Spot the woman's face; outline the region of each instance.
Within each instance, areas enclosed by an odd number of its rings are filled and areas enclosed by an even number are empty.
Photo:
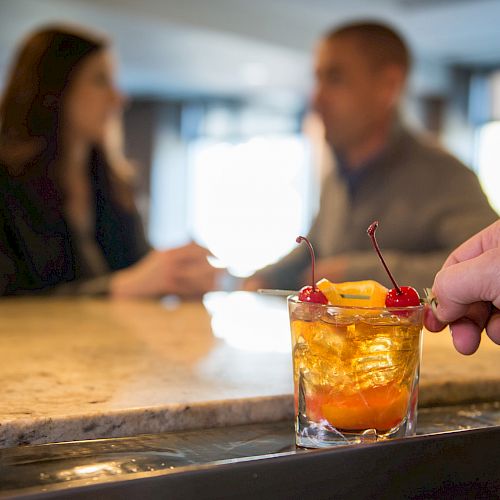
[[[88,57],[76,71],[71,81],[64,101],[63,120],[63,132],[71,137],[90,142],[103,142],[108,125],[113,117],[120,112],[123,104],[123,97],[117,89],[114,82],[114,74],[113,59],[109,51],[103,50]]]

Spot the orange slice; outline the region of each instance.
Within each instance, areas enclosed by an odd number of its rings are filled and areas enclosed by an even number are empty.
[[[335,427],[345,430],[359,430],[373,428],[379,431],[386,431],[398,425],[403,419],[406,413],[409,402],[409,393],[405,387],[399,387],[395,384],[390,384],[384,387],[371,388],[349,396],[340,394],[332,396],[329,401],[325,401],[321,406],[321,414]]]
[[[349,282],[337,283],[333,283],[326,279],[322,279],[317,282],[317,286],[326,297],[331,305],[340,306],[369,307],[384,307],[388,289],[376,281],[370,280]]]

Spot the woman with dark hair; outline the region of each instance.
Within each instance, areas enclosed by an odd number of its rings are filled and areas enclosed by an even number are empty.
[[[13,65],[0,106],[0,295],[47,293],[58,294],[107,294],[118,297],[156,296],[165,294],[198,295],[214,287],[215,271],[208,263],[206,250],[194,244],[165,251],[152,250],[147,244],[125,172],[126,163],[109,149],[109,133],[113,124],[117,125],[123,99],[113,82],[113,61],[106,40],[82,31],[60,27],[50,27],[34,33],[24,43]]]

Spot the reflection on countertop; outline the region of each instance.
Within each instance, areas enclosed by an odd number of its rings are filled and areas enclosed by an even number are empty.
[[[252,352],[267,352],[290,353],[291,343],[288,327],[288,312],[285,298],[270,296],[266,297],[252,293],[239,291],[230,293],[216,292],[207,294],[202,302],[212,317],[211,325],[214,336],[223,340],[229,345],[237,349]]]

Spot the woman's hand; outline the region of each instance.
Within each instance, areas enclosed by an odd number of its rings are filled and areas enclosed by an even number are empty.
[[[139,297],[151,297],[172,294],[191,297],[202,295],[206,292],[215,289],[217,275],[220,270],[216,269],[209,264],[207,258],[211,252],[193,243],[185,246],[167,250],[153,250],[133,266],[115,273],[111,279],[110,288],[110,295],[116,298]]]

